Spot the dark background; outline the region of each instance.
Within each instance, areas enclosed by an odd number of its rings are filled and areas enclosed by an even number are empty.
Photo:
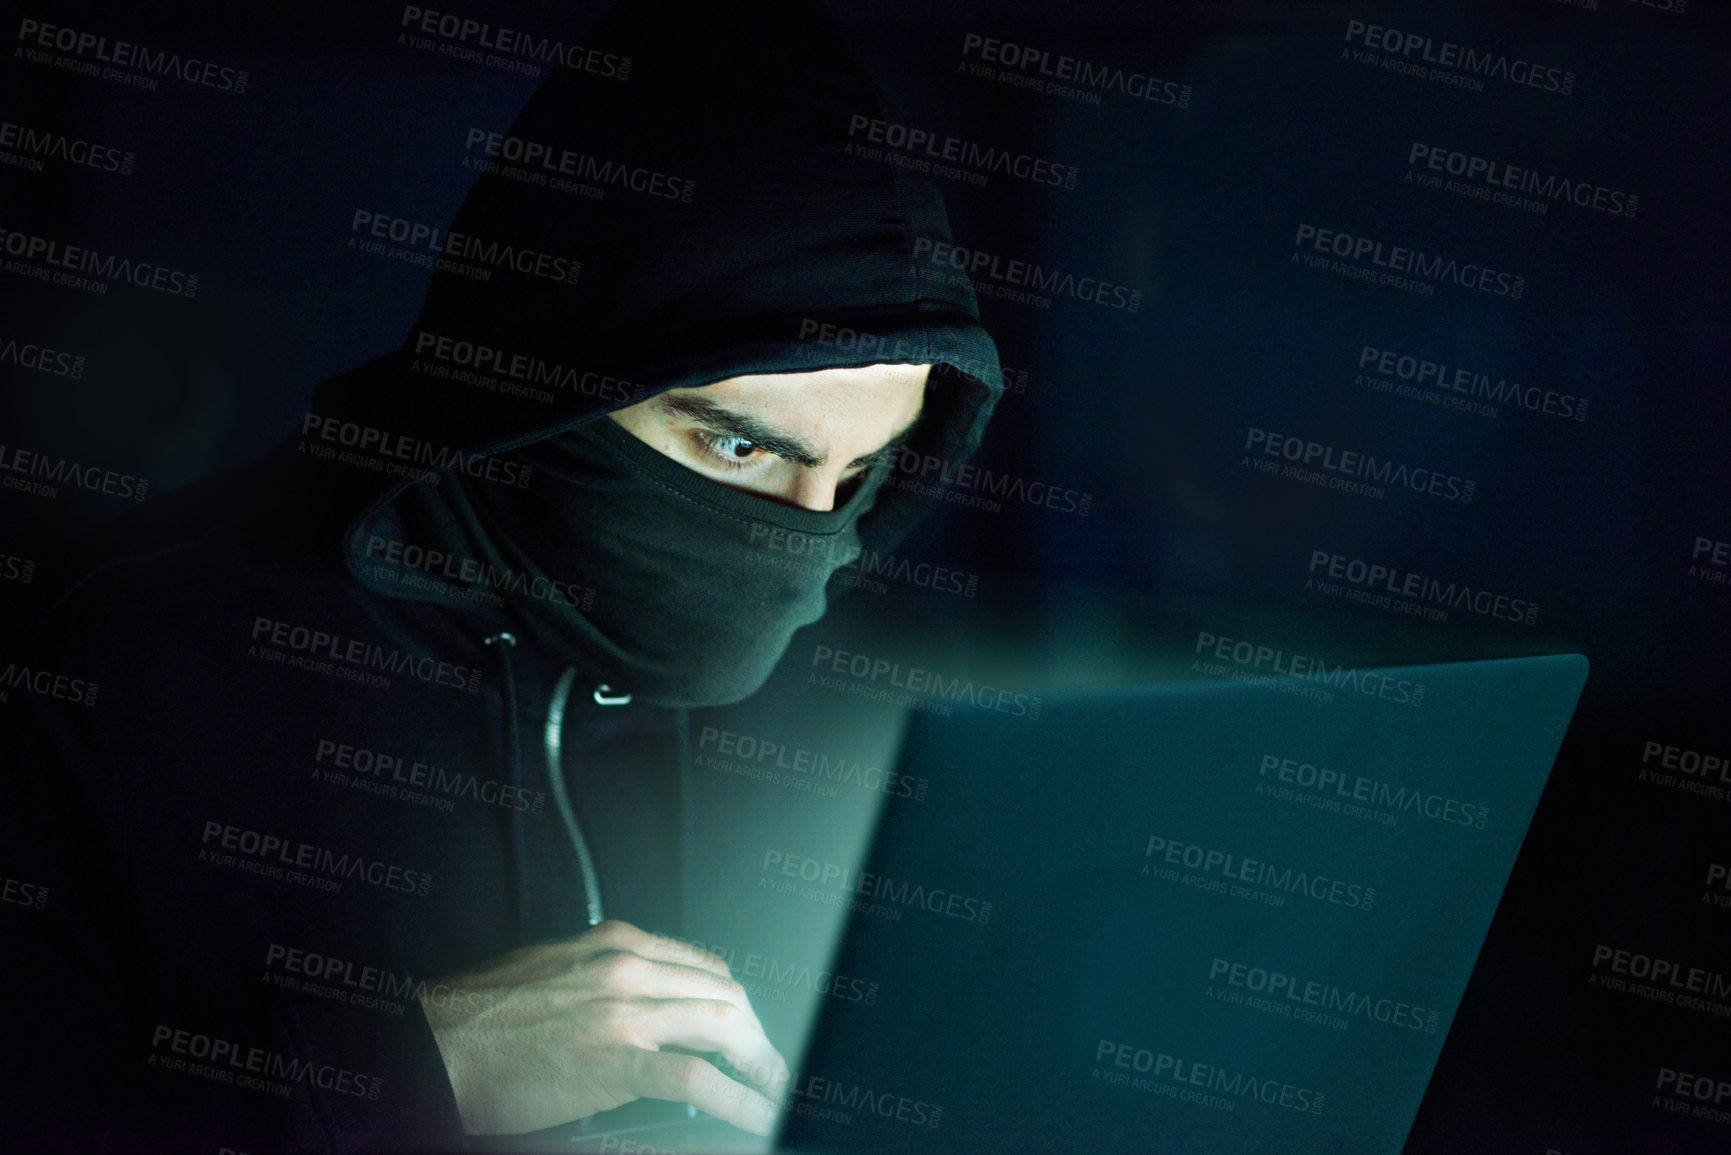
[[[960,244],[1143,289],[1137,313],[1059,297],[1046,309],[983,297],[984,322],[1027,387],[1004,398],[978,463],[1093,495],[1089,517],[1007,501],[997,514],[946,504],[906,552],[980,576],[978,598],[900,589],[867,608],[938,626],[968,661],[1015,685],[1063,686],[1179,676],[1201,629],[1356,663],[1402,663],[1571,651],[1591,659],[1589,685],[1407,1147],[1410,1152],[1725,1151],[1731,1131],[1653,1109],[1649,1081],[1661,1062],[1727,1076],[1724,1027],[1707,1016],[1586,988],[1595,942],[1731,969],[1727,911],[1698,903],[1706,863],[1724,859],[1727,804],[1637,782],[1645,740],[1727,754],[1727,588],[1688,575],[1695,538],[1731,539],[1725,206],[1731,183],[1725,9],[1696,0],[1681,14],[1631,0],[1600,0],[1595,11],[1546,0],[1487,3],[904,3],[831,3],[832,12],[908,122],[1080,167],[1073,191],[993,177],[985,189],[941,180]],[[399,6],[386,4],[210,5],[132,12],[45,0],[19,15],[200,53],[251,72],[245,96],[173,82],[146,93],[6,57],[1,118],[135,151],[130,176],[48,161],[40,174],[0,165],[0,224],[200,273],[193,301],[118,284],[105,297],[0,275],[0,336],[86,355],[79,381],[0,365],[0,441],[150,478],[152,497],[260,454],[295,430],[318,380],[396,346],[417,312],[426,271],[346,248],[356,208],[445,225],[472,179],[457,163],[468,125],[504,126],[536,81],[397,47]],[[1266,477],[1239,466],[1250,425],[1444,469],[1478,481],[1470,506],[1395,490],[1382,502]],[[1306,564],[1318,548],[1537,600],[1533,627],[1461,614],[1438,624],[1306,592]],[[1519,302],[1445,285],[1422,297],[1290,264],[1300,222],[1478,261],[1528,278]],[[1492,79],[1476,94],[1342,60],[1347,19],[1383,24],[1572,70],[1575,92],[1564,97]],[[1355,386],[1362,345],[1406,352],[1590,399],[1584,423],[1504,407],[1483,419]],[[1558,202],[1542,217],[1403,182],[1417,140],[1640,195],[1634,219]],[[1169,78],[1193,89],[1186,109],[1107,93],[1091,106],[958,73],[968,31]],[[125,511],[126,502],[75,491],[52,501],[0,490],[0,552],[51,563],[62,539]],[[579,36],[600,5],[468,4],[463,16]]]

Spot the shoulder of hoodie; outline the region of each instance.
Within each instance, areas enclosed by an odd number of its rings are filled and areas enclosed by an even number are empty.
[[[281,600],[299,603],[336,593],[345,575],[334,559],[322,565],[307,543],[315,541],[302,525],[292,525],[282,503],[261,498],[284,480],[269,459],[197,481],[107,526],[70,548],[44,611],[44,624],[63,648],[88,652],[122,652],[150,638],[192,638],[239,616],[268,616]]]

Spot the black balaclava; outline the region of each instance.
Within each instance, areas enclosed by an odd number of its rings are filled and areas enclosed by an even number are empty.
[[[895,118],[819,4],[797,0],[697,4],[622,0],[585,41],[587,68],[555,67],[514,122],[492,139],[483,125],[453,132],[451,150],[482,170],[450,234],[583,263],[575,284],[499,266],[486,280],[441,267],[403,349],[322,386],[312,408],[324,419],[375,432],[421,468],[442,470],[437,483],[387,476],[363,483],[343,540],[348,569],[376,593],[448,605],[512,629],[528,644],[649,701],[693,706],[737,700],[760,685],[798,627],[822,615],[824,581],[861,548],[889,550],[928,501],[878,470],[834,513],[811,513],[733,490],[666,459],[603,415],[668,389],[700,387],[729,377],[894,363],[934,365],[923,417],[907,444],[911,452],[959,462],[974,450],[1002,386],[994,344],[981,328],[971,285],[917,255],[952,238],[941,198],[930,180],[867,138]],[[432,550],[467,563],[426,572]],[[530,469],[521,487],[502,480],[501,465]],[[499,592],[496,609],[477,593]]]
[[[533,486],[520,490],[465,480],[430,489],[400,511],[418,541],[432,542],[448,557],[474,558],[467,570],[442,563],[427,575],[423,554],[408,559],[422,562],[423,574],[456,590],[506,589],[537,636],[647,701],[666,705],[718,705],[744,699],[765,681],[797,628],[817,621],[826,609],[825,586],[834,571],[859,555],[858,519],[870,509],[889,466],[879,464],[831,512],[792,507],[729,487],[683,467],[605,416],[509,453],[512,462],[532,469]]]

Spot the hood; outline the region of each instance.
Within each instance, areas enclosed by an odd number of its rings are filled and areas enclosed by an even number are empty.
[[[745,375],[893,363],[934,364],[925,413],[908,447],[954,461],[972,454],[1002,387],[995,346],[980,325],[972,286],[916,260],[915,241],[944,242],[951,236],[941,196],[927,177],[860,154],[849,133],[864,118],[890,119],[889,109],[820,5],[787,0],[691,5],[653,0],[626,0],[607,13],[573,67],[555,66],[508,129],[465,126],[461,162],[480,174],[446,236],[419,318],[399,350],[321,385],[312,407],[343,439],[388,445],[416,471],[499,469],[480,459],[554,435],[661,391]],[[372,472],[351,482],[342,546],[351,574],[383,595],[441,601],[446,595],[369,580],[363,562],[370,522],[416,481]],[[858,528],[865,548],[885,551],[903,534],[930,499],[887,485]]]

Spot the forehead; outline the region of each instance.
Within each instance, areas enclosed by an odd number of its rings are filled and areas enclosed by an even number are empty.
[[[700,393],[707,395],[762,398],[882,392],[923,387],[929,374],[931,365],[875,364],[861,367],[831,368],[807,371],[740,375],[715,381],[705,385],[671,392]]]
[[[733,412],[780,425],[791,431],[842,433],[855,429],[866,430],[883,424],[898,429],[921,410],[929,365],[877,365],[796,373],[743,375],[688,389],[671,390],[659,396],[665,410],[682,399],[697,399]]]

